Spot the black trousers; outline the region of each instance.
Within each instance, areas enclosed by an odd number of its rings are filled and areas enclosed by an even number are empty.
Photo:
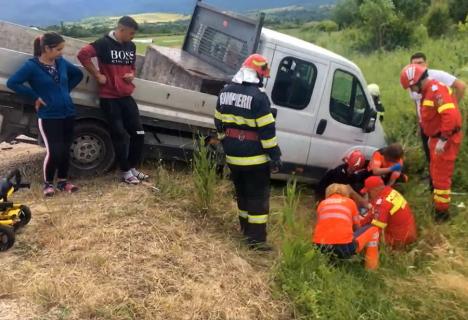
[[[141,122],[138,107],[133,98],[130,96],[121,98],[100,98],[100,105],[110,126],[110,130],[117,161],[122,171],[127,171],[135,167],[141,162],[144,143],[144,131]]]
[[[250,244],[265,243],[267,234],[266,227],[269,211],[270,185],[270,170],[268,165],[264,165],[245,167],[230,165],[231,175],[235,187],[237,203],[239,211],[239,218],[241,230]]]
[[[44,182],[53,183],[54,178],[56,171],[58,179],[67,179],[69,170],[70,148],[73,141],[73,134],[75,121],[74,116],[62,119],[39,119],[38,121],[39,129],[47,151],[43,166],[44,176]]]

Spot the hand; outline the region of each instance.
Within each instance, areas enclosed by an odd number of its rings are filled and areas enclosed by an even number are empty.
[[[97,79],[98,84],[103,85],[105,85],[107,81],[107,80],[106,76],[100,73],[99,72],[96,76],[96,81]]]
[[[389,166],[389,170],[393,172],[394,171],[402,171],[402,165],[399,163],[398,163],[394,165],[390,167]]]
[[[435,153],[438,155],[442,154],[445,150],[445,146],[447,142],[446,140],[438,139],[438,140],[435,147]]]
[[[275,160],[271,160],[270,163],[270,172],[274,174],[277,173],[278,173],[282,166],[282,161],[279,159]]]
[[[123,75],[124,82],[125,80],[127,83],[131,83],[134,79],[135,78],[134,73],[127,73]]]
[[[46,106],[46,104],[40,97],[38,98],[37,98],[34,105],[35,107],[36,112],[40,111],[39,110],[42,106]]]

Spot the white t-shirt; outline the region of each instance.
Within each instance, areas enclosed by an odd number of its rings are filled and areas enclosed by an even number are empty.
[[[428,69],[428,77],[432,79],[436,80],[444,84],[449,87],[451,87],[457,78],[454,76],[444,71],[440,70]],[[420,122],[420,112],[421,94],[413,92],[409,89],[410,97],[415,101],[417,112],[418,119]]]

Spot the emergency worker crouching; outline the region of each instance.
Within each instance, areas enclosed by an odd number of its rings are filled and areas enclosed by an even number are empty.
[[[234,185],[236,194],[241,232],[243,233],[250,248],[258,250],[269,250],[266,241],[267,234],[266,229],[269,211],[270,183],[270,174],[279,172],[281,165],[281,154],[276,135],[275,120],[271,111],[269,98],[262,89],[264,78],[268,78],[270,74],[270,69],[266,58],[258,54],[253,54],[248,57],[230,83],[222,89],[218,98],[214,120],[218,136],[221,141]]]
[[[378,268],[379,254],[378,248],[379,236],[379,231],[377,227],[370,225],[360,229],[360,216],[356,204],[350,197],[350,187],[342,184],[332,184],[326,188],[326,199],[320,202],[317,211],[317,220],[312,238],[312,242],[324,253],[331,254],[332,258],[347,259],[365,249],[365,268],[371,270]]]

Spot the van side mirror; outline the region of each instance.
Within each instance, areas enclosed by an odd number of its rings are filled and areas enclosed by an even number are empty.
[[[364,132],[369,133],[375,131],[375,127],[377,119],[377,111],[373,109],[372,109],[367,112],[365,119],[364,119],[362,128]]]

